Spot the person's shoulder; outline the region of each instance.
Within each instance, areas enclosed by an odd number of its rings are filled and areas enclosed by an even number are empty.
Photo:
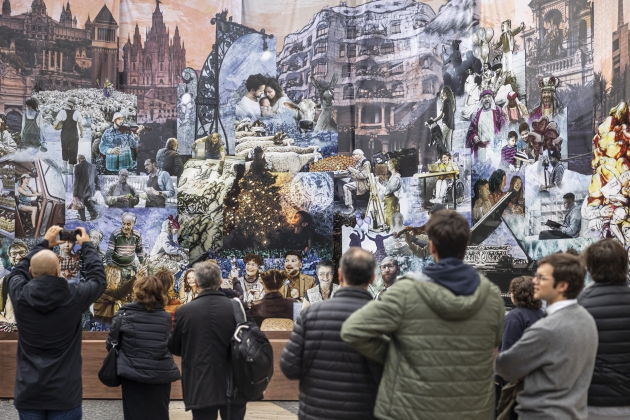
[[[114,238],[121,235],[122,233],[122,229],[120,228],[118,228],[111,233],[110,237],[113,238]]]
[[[134,229],[132,231],[132,235],[134,235],[136,237],[141,239],[141,234],[138,230]]]

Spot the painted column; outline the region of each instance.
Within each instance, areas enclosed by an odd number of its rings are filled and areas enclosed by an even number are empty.
[[[59,71],[62,72],[63,72],[63,52],[60,52],[60,58]]]
[[[382,104],[381,109],[381,126],[384,130],[385,126],[385,108]]]

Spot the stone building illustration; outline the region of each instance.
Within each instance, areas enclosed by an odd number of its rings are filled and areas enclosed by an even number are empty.
[[[325,8],[314,16],[307,26],[285,38],[284,46],[277,58],[278,80],[294,103],[308,97],[317,101],[318,92],[311,84],[312,78],[329,83],[335,73],[339,77],[334,96],[334,116],[339,128],[339,152],[346,153],[357,147],[363,148],[368,154],[372,151],[384,151],[418,146],[423,136],[429,136],[417,122],[433,106],[442,86],[442,61],[436,50],[437,43],[431,36],[423,36],[424,27],[435,18],[436,14],[430,6],[413,0],[385,1],[378,0],[352,8],[341,2],[339,6]]]
[[[626,69],[630,63],[630,32],[628,23],[624,23],[624,0],[618,0],[618,7],[617,30],[613,32],[612,48],[613,78],[617,77],[621,77],[622,73],[626,71]],[[630,5],[626,5],[626,7],[630,7]]]
[[[186,51],[177,26],[171,39],[170,30],[165,24],[158,0],[152,16],[152,27],[145,31],[145,41],[143,45],[139,27],[136,23],[133,39],[130,34],[123,48],[123,58],[124,68],[122,72],[122,88],[125,92],[136,94],[138,98],[138,122],[144,123],[157,122],[162,123],[167,120],[175,120],[177,116],[177,86],[181,79],[182,72],[186,66]]]
[[[565,85],[584,85],[593,80],[593,21],[592,8],[590,2],[586,0],[532,0],[529,4],[535,19],[535,26],[526,30],[522,33],[526,45],[528,78],[538,78],[552,75],[560,78]]]
[[[116,84],[118,71],[118,40],[117,36],[118,24],[107,6],[103,5],[93,20],[88,16],[83,28],[79,28],[78,17],[72,14],[71,6],[69,1],[63,6],[58,21],[50,16],[44,0],[33,0],[28,12],[14,14],[10,0],[3,0],[0,21],[0,52],[5,54],[0,81],[0,103],[2,112],[13,112],[12,117],[18,118],[21,125],[21,114],[25,100],[29,97],[36,83],[43,89],[61,90],[94,87],[97,79],[103,81],[106,77]]]

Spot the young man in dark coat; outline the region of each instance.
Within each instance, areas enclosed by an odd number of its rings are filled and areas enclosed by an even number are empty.
[[[382,365],[365,357],[341,340],[340,333],[343,322],[355,311],[371,301],[372,297],[366,288],[373,282],[376,263],[372,254],[360,248],[350,248],[341,259],[338,273],[340,287],[330,299],[316,303],[303,310],[299,317],[289,340],[281,356],[280,366],[284,374],[290,379],[300,379],[300,397],[299,418],[314,420],[334,420],[375,419],[373,412],[382,371]]]
[[[85,210],[87,207],[91,220],[98,218],[98,213],[93,202],[90,200],[94,195],[96,190],[100,190],[99,182],[95,167],[92,163],[87,162],[84,155],[78,155],[78,163],[74,168],[74,173],[73,196],[82,200],[85,207],[78,211],[80,220],[86,221]]]
[[[628,256],[622,245],[612,239],[606,239],[594,243],[583,252],[582,259],[594,282],[582,291],[576,300],[594,317],[598,332],[598,347],[593,374],[588,392],[588,419],[630,418],[630,347],[627,343],[630,336],[630,289],[627,285],[628,265]]]
[[[173,138],[169,138],[166,143],[166,147],[158,150],[156,157],[156,161],[158,169],[169,173],[170,175],[178,177],[182,174],[184,169],[181,157],[177,151],[178,143],[177,139]]]
[[[216,419],[219,411],[222,419],[227,419],[227,390],[228,358],[231,339],[236,327],[232,302],[219,289],[222,282],[221,270],[217,264],[209,261],[194,264],[195,275],[199,294],[194,300],[176,309],[174,328],[168,341],[168,349],[173,355],[181,356],[183,399],[187,410],[192,410],[193,420],[202,419]],[[231,420],[243,420],[246,409],[246,400],[239,395],[231,405]],[[247,319],[253,322],[248,310]]]
[[[14,405],[21,415],[33,417],[57,415],[68,420],[82,419],[82,391],[81,316],[106,288],[106,278],[102,262],[85,229],[80,227],[76,239],[81,246],[86,282],[70,283],[60,275],[60,268],[57,255],[49,250],[63,243],[56,239],[62,227],[53,226],[47,231],[43,241],[18,263],[9,276],[9,293],[15,309],[15,314],[19,332],[17,354],[17,367]]]

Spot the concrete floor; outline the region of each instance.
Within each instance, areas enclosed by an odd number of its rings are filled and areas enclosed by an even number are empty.
[[[254,402],[248,403],[245,420],[297,420],[298,402],[293,401],[279,402]],[[123,420],[122,403],[120,400],[83,400],[83,418],[91,420]],[[170,404],[170,420],[189,420],[193,418],[191,412],[186,412],[182,401],[172,401]],[[13,405],[13,400],[0,400],[0,420],[18,420],[18,415]]]

